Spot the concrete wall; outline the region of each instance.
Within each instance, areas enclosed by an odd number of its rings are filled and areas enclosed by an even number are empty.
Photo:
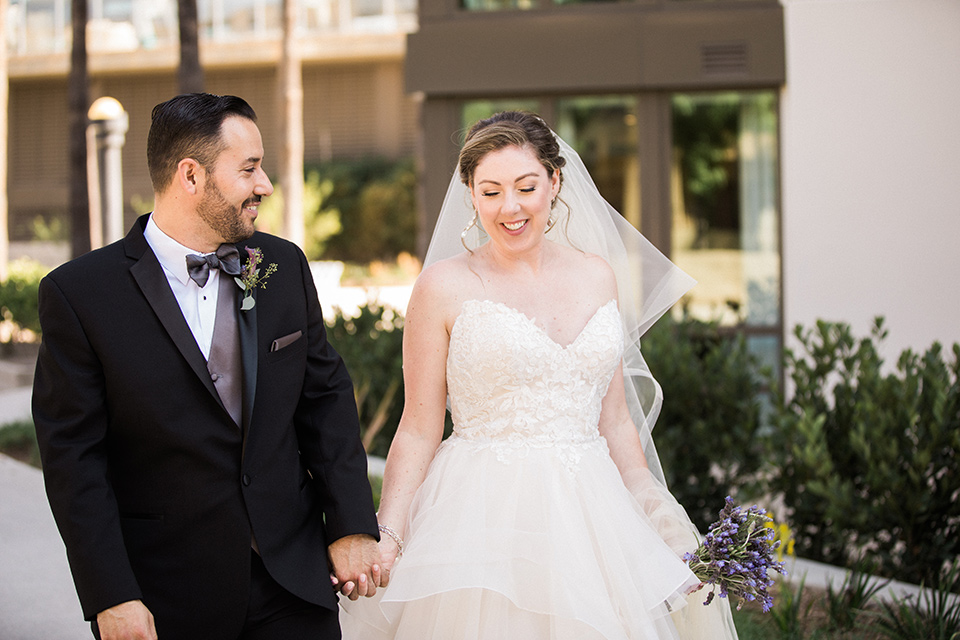
[[[885,315],[890,333],[884,354],[891,360],[906,346],[925,350],[935,339],[947,343],[960,341],[960,55],[960,3],[955,0],[784,0],[787,78],[782,97],[782,199],[784,278],[784,320],[788,331],[799,322],[809,326],[818,318],[851,323],[858,334],[865,334],[874,315]]]

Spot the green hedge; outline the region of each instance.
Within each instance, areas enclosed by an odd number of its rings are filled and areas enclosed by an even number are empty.
[[[0,452],[40,469],[40,457],[35,428],[33,422],[29,421],[20,421],[8,424],[0,424]]]
[[[329,183],[331,187],[324,200],[324,208],[339,211],[341,230],[327,239],[323,258],[356,262],[368,262],[374,260],[391,260],[402,252],[416,253],[417,210],[416,201],[417,182],[413,159],[394,160],[382,158],[366,158],[352,161],[340,160],[316,165],[308,170],[317,174],[320,181]]]
[[[353,160],[334,160],[305,167],[303,206],[305,233],[304,251],[309,260],[336,260],[365,263],[376,260],[392,262],[400,253],[416,253],[417,208],[416,203],[417,182],[413,159],[406,158],[397,160],[375,157]],[[258,229],[283,236],[283,191],[276,184],[274,194],[264,200],[258,220]]]
[[[642,339],[641,350],[653,374],[663,389],[663,407],[654,431],[654,438],[669,488],[702,532],[714,521],[727,495],[737,495],[748,481],[753,478],[761,464],[757,435],[761,427],[761,379],[758,362],[749,352],[743,336],[722,333],[718,325],[686,317],[678,321],[666,315]]]
[[[21,338],[20,331],[25,329],[39,335],[41,329],[39,320],[38,299],[39,282],[47,272],[47,268],[32,260],[21,259],[10,263],[8,277],[0,283],[0,319],[13,323],[17,330],[12,338],[16,341]]]
[[[957,559],[960,547],[960,345],[954,344],[948,355],[937,342],[922,354],[903,350],[895,366],[887,365],[877,351],[886,335],[881,318],[876,319],[869,337],[856,339],[847,324],[819,322],[813,331],[797,327],[794,334],[800,346],[799,351],[785,350],[785,372],[789,377],[791,392],[782,395],[773,430],[765,440],[770,490],[784,497],[799,556],[850,567],[862,554],[876,561],[882,574],[905,581],[934,583],[944,565]]]
[[[403,404],[402,361],[402,336],[403,316],[393,309],[371,303],[361,307],[358,317],[347,317],[338,309],[333,323],[328,323],[328,339],[344,360],[353,381],[361,423],[361,433],[367,453],[385,457],[399,422]]]

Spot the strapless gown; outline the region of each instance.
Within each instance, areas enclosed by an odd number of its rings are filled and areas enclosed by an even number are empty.
[[[406,530],[406,551],[394,566],[390,585],[371,599],[342,600],[341,621],[345,640],[388,638],[417,640],[510,639],[526,640],[665,639],[680,638],[670,613],[686,605],[685,591],[698,582],[682,560],[659,537],[645,513],[624,485],[598,427],[602,401],[623,355],[623,331],[617,306],[613,300],[598,309],[571,345],[559,345],[524,314],[495,301],[466,301],[451,331],[447,364],[448,389],[454,432],[440,447],[413,502]]]

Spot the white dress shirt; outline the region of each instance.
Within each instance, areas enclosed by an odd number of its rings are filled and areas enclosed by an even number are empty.
[[[183,245],[166,235],[155,223],[151,214],[144,231],[144,237],[158,259],[165,272],[166,277],[186,321],[204,357],[209,358],[216,314],[220,269],[210,269],[207,282],[202,288],[189,277],[185,258],[189,254],[204,255]]]

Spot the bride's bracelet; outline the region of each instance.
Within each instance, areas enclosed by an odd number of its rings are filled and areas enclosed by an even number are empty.
[[[392,539],[398,546],[398,553],[397,558],[402,557],[404,544],[403,540],[397,532],[390,527],[382,524],[378,524],[378,528],[380,532],[384,533]]]

